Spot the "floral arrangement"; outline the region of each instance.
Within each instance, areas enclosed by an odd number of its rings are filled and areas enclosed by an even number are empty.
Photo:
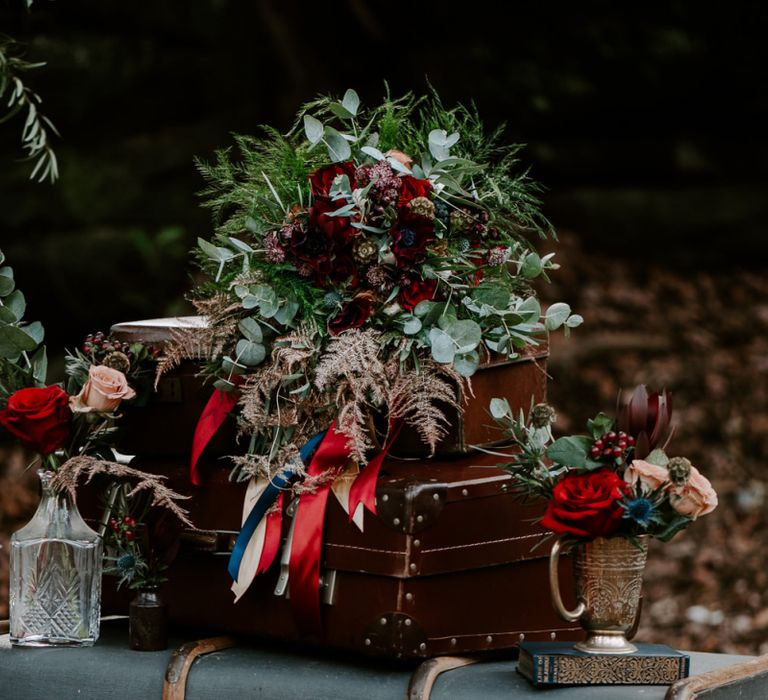
[[[584,540],[611,536],[634,537],[649,535],[666,542],[697,518],[710,512],[717,506],[717,495],[709,482],[686,457],[668,457],[665,449],[671,435],[672,398],[666,391],[649,393],[644,386],[638,386],[620,410],[616,420],[602,413],[587,422],[588,435],[569,436],[553,439],[551,428],[555,415],[552,408],[544,404],[533,407],[526,422],[523,415],[513,417],[504,399],[494,399],[490,408],[495,418],[505,429],[517,451],[511,462],[500,465],[515,476],[518,491],[525,496],[545,498],[548,504],[540,524],[549,532]]]
[[[390,98],[366,111],[355,91],[348,90],[341,100],[323,97],[305,106],[287,136],[268,128],[261,139],[237,135],[238,158],[223,150],[212,164],[199,164],[207,181],[206,204],[213,210],[216,228],[212,241],[200,239],[196,258],[210,278],[196,289],[195,305],[208,320],[207,330],[181,333],[166,348],[160,375],[187,357],[205,356],[217,389],[238,396],[240,431],[250,438],[245,456],[235,458],[238,476],[271,478],[287,463],[299,463],[300,447],[331,424],[346,437],[351,458],[363,467],[377,442],[371,416],[385,415],[384,425],[404,424],[413,427],[432,450],[450,427],[436,400],[459,408],[463,384],[492,352],[512,358],[556,328],[572,329],[582,322],[565,303],[553,304],[544,314],[530,284],[556,267],[550,254],[542,257],[531,247],[530,237],[552,235],[551,226],[539,211],[538,187],[518,165],[519,145],[500,146],[501,130],[486,133],[474,109],[444,107],[437,96]]]

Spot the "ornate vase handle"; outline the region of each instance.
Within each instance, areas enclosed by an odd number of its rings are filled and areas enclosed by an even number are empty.
[[[564,537],[560,536],[554,542],[551,550],[549,564],[549,574],[551,597],[554,609],[563,619],[569,622],[574,622],[579,620],[585,610],[585,606],[583,602],[579,602],[576,608],[572,611],[567,610],[564,606],[560,592],[558,566],[560,553],[563,543]]]

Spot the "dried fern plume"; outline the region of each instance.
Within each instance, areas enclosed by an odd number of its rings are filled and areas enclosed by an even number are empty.
[[[74,497],[80,477],[85,476],[85,483],[89,483],[97,474],[105,474],[114,478],[136,482],[132,489],[126,496],[130,498],[144,491],[150,492],[152,505],[167,509],[185,525],[191,528],[195,527],[188,516],[188,511],[180,506],[177,502],[190,498],[174,491],[164,484],[166,477],[144,472],[119,463],[86,456],[76,456],[63,463],[50,482],[54,490],[68,490]]]

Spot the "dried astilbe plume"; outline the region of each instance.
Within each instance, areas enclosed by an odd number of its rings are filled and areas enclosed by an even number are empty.
[[[350,331],[332,338],[316,370],[315,385],[321,392],[333,393],[335,402],[338,408],[337,429],[348,437],[348,444],[352,457],[362,465],[366,463],[365,453],[374,447],[368,428],[371,409],[386,405],[390,388],[390,379],[385,366],[380,357],[380,333],[374,329]]]
[[[293,464],[295,472],[302,479],[306,474],[298,447],[293,442],[280,447],[272,458],[268,455],[253,455],[233,456],[229,458],[238,469],[241,481],[253,477],[271,479],[287,464]]]
[[[239,304],[233,304],[227,295],[220,293],[208,299],[195,300],[193,304],[198,314],[206,319],[206,325],[199,327],[172,329],[170,339],[164,344],[163,355],[157,365],[155,380],[156,387],[162,376],[179,365],[184,360],[210,360],[222,354],[226,347],[234,344],[238,336],[238,312],[242,310]]]
[[[78,456],[70,459],[60,466],[51,481],[52,487],[56,490],[66,489],[74,496],[80,476],[85,476],[85,483],[89,483],[97,474],[105,474],[117,479],[123,479],[136,482],[132,489],[126,496],[130,498],[146,490],[151,494],[152,505],[162,507],[169,511],[188,527],[195,528],[188,516],[188,511],[180,506],[177,502],[189,498],[174,491],[163,483],[167,477],[148,473],[118,463],[87,456]]]
[[[424,443],[429,446],[432,456],[437,445],[447,434],[451,424],[439,404],[461,410],[458,394],[465,394],[470,388],[465,379],[456,373],[451,367],[428,360],[422,361],[419,369],[401,373],[395,358],[390,364],[394,375],[392,385],[387,397],[390,420],[401,420],[415,428]]]

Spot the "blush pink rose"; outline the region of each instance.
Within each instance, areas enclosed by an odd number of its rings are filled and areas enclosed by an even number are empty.
[[[94,411],[99,412],[111,412],[117,409],[121,402],[135,397],[135,392],[128,384],[125,376],[122,372],[103,365],[90,367],[89,378],[78,395],[70,399],[70,407],[74,412],[85,413]]]
[[[638,481],[649,490],[654,491],[669,481],[669,475],[666,468],[649,463],[643,460],[633,460],[631,464],[627,467],[624,473],[624,481],[634,488]]]
[[[702,515],[709,513],[715,509],[718,504],[717,495],[708,479],[701,474],[695,467],[691,467],[690,475],[685,484],[673,488],[670,492],[670,502],[674,510],[680,514],[694,519]]]

